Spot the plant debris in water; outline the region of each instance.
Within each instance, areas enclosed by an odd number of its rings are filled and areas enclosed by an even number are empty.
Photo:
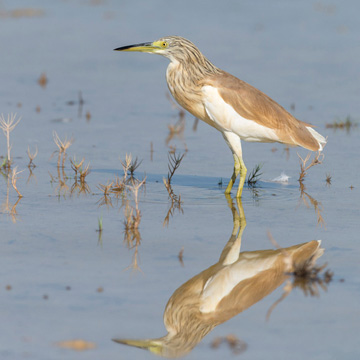
[[[9,169],[10,169],[12,161],[10,151],[12,146],[10,143],[10,134],[15,128],[20,121],[21,117],[16,121],[16,113],[14,114],[8,114],[7,119],[6,120],[3,114],[0,115],[0,127],[2,130],[7,140],[7,157],[5,161],[3,162],[2,167]]]
[[[214,349],[217,349],[224,343],[228,345],[234,355],[238,355],[246,351],[247,347],[247,343],[232,334],[230,334],[224,337],[217,337],[212,341],[210,346]]]
[[[260,178],[260,176],[263,174],[260,172],[263,164],[257,164],[254,169],[249,173],[247,181],[248,186],[253,187],[255,187]]]
[[[311,153],[308,153],[308,154],[304,160],[298,153],[298,155],[300,163],[300,172],[298,181],[301,182],[305,179],[308,170],[313,166],[321,164],[324,158],[324,154],[319,151],[309,165],[308,162],[311,156]]]
[[[86,341],[82,339],[76,339],[74,340],[70,340],[58,342],[55,345],[61,348],[72,349],[70,350],[81,351],[88,350],[96,348],[96,344],[95,343]]]
[[[330,123],[326,124],[326,128],[339,129],[345,129],[348,133],[352,128],[357,127],[357,123],[349,116],[348,116],[344,119],[346,120],[337,119],[332,123]]]
[[[171,201],[171,204],[163,223],[164,226],[169,224],[170,215],[172,217],[176,208],[179,212],[183,213],[181,195],[176,195],[171,185],[171,181],[173,176],[175,172],[179,167],[185,155],[185,153],[181,155],[176,155],[175,153],[169,152],[168,156],[169,162],[168,167],[169,171],[167,177],[167,179],[163,178],[163,182],[168,192],[169,197]]]
[[[303,292],[305,296],[313,296],[320,297],[320,288],[325,291],[327,291],[327,286],[332,280],[334,275],[332,271],[325,268],[327,267],[327,263],[320,266],[316,264],[317,258],[322,255],[323,249],[319,248],[318,251],[321,251],[320,255],[315,254],[305,262],[295,263],[297,262],[292,262],[293,271],[286,274],[292,277],[287,281],[284,287],[282,296],[271,306],[266,315],[266,319],[269,320],[271,314],[275,307],[291,293],[293,289],[298,288]],[[282,249],[273,237],[269,231],[268,236],[270,240],[278,249]],[[291,261],[290,256],[284,251],[285,261]],[[322,271],[326,269],[326,272]]]

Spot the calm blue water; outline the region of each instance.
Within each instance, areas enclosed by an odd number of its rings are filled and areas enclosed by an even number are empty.
[[[214,338],[234,334],[247,344],[243,359],[275,358],[280,359],[353,359],[359,356],[357,343],[360,319],[359,247],[359,160],[358,153],[359,127],[349,131],[328,129],[325,125],[349,115],[354,122],[359,122],[359,40],[358,2],[322,1],[193,2],[141,1],[27,1],[0,1],[0,114],[16,113],[23,118],[11,135],[13,161],[21,171],[18,187],[24,196],[16,205],[17,195],[7,184],[7,177],[0,177],[1,226],[0,315],[2,324],[0,348],[0,358],[72,359],[76,358],[141,359],[154,358],[149,352],[113,343],[112,338],[146,339],[163,336],[166,332],[162,317],[168,299],[179,286],[217,262],[233,228],[232,214],[218,182],[226,183],[232,172],[232,156],[219,133],[200,122],[196,132],[192,130],[194,119],[187,113],[183,138],[170,141],[179,152],[189,149],[173,180],[174,192],[181,195],[183,212],[175,210],[166,227],[162,226],[171,204],[162,181],[168,170],[168,125],[177,123],[178,113],[168,100],[165,73],[168,59],[144,54],[113,52],[115,47],[153,40],[165,35],[181,35],[193,41],[213,63],[257,87],[294,113],[299,119],[312,123],[328,140],[323,164],[311,169],[305,182],[307,195],[301,196],[298,184],[299,161],[296,153],[307,154],[300,149],[291,149],[288,159],[282,146],[274,144],[243,144],[244,158],[249,170],[259,163],[263,164],[261,182],[257,193],[245,188],[242,202],[247,222],[240,251],[254,251],[274,248],[267,236],[268,229],[280,245],[286,247],[320,238],[325,252],[317,263],[326,263],[335,275],[326,292],[320,288],[320,297],[306,296],[297,288],[274,309],[269,322],[265,319],[267,311],[282,294],[284,285],[245,311],[216,328],[187,355],[189,359],[216,359],[233,354],[224,344],[215,351],[210,345]],[[115,180],[127,152],[143,160],[137,172],[138,178],[147,175],[146,193],[140,192],[141,244],[129,250],[124,241],[124,208],[113,199],[113,207],[100,206],[101,192],[97,186]],[[70,193],[73,173],[67,158],[65,187],[58,188],[55,149],[52,132],[76,140],[68,150],[69,155],[90,162],[91,172],[88,177],[89,195]],[[96,343],[96,350],[75,352],[54,346],[56,342],[78,338]],[[26,149],[39,149],[33,177],[29,179]],[[269,181],[284,172],[291,177],[287,185]],[[17,16],[11,11],[25,8],[37,10],[32,16]],[[0,135],[0,155],[6,155],[6,138]],[[102,216],[104,229],[100,243],[96,229]],[[42,73],[46,73],[48,83],[44,89],[37,82]],[[85,101],[80,112],[77,103],[80,90]],[[141,270],[127,269],[136,260]],[[182,247],[184,266],[177,259]],[[333,178],[329,187],[325,181],[327,173]],[[324,226],[317,225],[319,216],[323,218]],[[154,150],[151,161],[151,142]]]

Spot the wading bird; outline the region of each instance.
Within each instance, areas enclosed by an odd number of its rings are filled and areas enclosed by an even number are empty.
[[[240,252],[243,232],[246,225],[245,215],[240,200],[238,203],[239,213],[234,204],[230,204],[233,215],[233,228],[232,233],[220,256],[219,261],[189,280],[178,288],[170,298],[166,306],[163,318],[167,333],[164,337],[149,339],[112,339],[119,343],[145,349],[162,356],[170,358],[175,358],[185,356],[210,332],[217,326],[229,320],[252,306],[267,296],[289,279],[291,273],[296,269],[304,269],[314,266],[317,260],[325,250],[319,247],[321,242],[316,240],[282,249]],[[311,281],[303,280],[304,294],[311,291]],[[280,301],[291,291],[291,285],[287,284],[288,290]],[[269,315],[279,300],[269,310]]]
[[[186,39],[178,36],[161,37],[158,41],[125,46],[113,49],[117,51],[136,51],[157,54],[167,57],[171,61],[167,69],[166,76],[168,86],[171,93],[178,103],[197,118],[201,119],[221,132],[234,157],[234,168],[232,176],[225,192],[229,194],[239,174],[240,180],[237,192],[237,197],[241,197],[247,171],[242,156],[241,140],[256,142],[277,142],[294,146],[300,146],[313,151],[321,151],[326,142],[325,138],[313,129],[312,125],[298,120],[268,96],[245,82],[213,65],[199,50],[193,43]]]

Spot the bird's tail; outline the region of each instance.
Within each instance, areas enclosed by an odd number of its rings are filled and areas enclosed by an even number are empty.
[[[299,268],[306,267],[306,265],[314,265],[317,259],[323,255],[324,249],[320,247],[321,245],[321,240],[314,240],[307,243],[302,244],[294,246],[290,248],[286,249],[291,257],[293,270],[295,268]]]
[[[322,151],[327,142],[326,138],[324,137],[316,131],[311,127],[310,126],[306,126],[307,130],[310,132],[313,137],[318,143],[319,146],[318,151]]]

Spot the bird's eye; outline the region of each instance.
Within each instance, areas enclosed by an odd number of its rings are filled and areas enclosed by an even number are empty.
[[[164,42],[161,43],[162,48],[167,48],[168,47],[168,43],[164,41]]]

